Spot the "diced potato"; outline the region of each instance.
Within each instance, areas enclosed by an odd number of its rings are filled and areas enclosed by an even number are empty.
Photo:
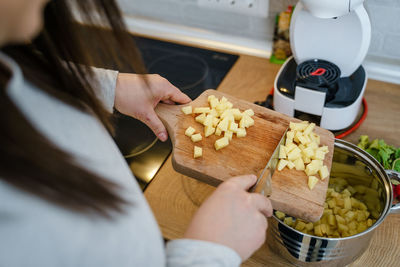
[[[196,134],[193,134],[191,137],[191,139],[193,142],[197,142],[202,140],[202,137],[200,133]]]
[[[303,170],[305,169],[304,162],[303,162],[302,158],[298,158],[292,163],[294,163],[296,170],[301,171],[299,170]]]
[[[207,127],[207,126],[212,127],[213,123],[213,122],[214,117],[213,116],[209,114],[210,115],[207,115],[203,123],[203,125]]]
[[[309,135],[314,129],[316,125],[314,124],[316,123],[310,123],[303,132],[305,136],[306,135]]]
[[[202,148],[200,147],[194,146],[194,158],[197,158],[202,156]]]
[[[210,103],[210,107],[213,109],[215,109],[218,104],[219,106],[219,100],[215,98],[213,99],[211,99],[209,103]]]
[[[315,166],[315,164],[310,163],[306,166],[305,171],[305,173],[309,176],[311,176],[317,174],[317,173],[319,169],[319,167]]]
[[[220,120],[221,119],[219,119],[215,117],[214,116],[212,126],[215,127],[217,126]]]
[[[236,135],[238,138],[243,137],[245,137],[247,133],[246,130],[247,129],[242,128],[238,128],[236,134]]]
[[[230,110],[232,111],[231,112],[234,117],[235,120],[240,120],[242,118],[242,114],[239,109],[235,108]]]
[[[282,145],[280,145],[279,152],[279,158],[281,159],[285,159],[286,157],[286,147]]]
[[[195,130],[193,127],[188,127],[185,132],[185,135],[189,137],[190,137],[194,134]]]
[[[311,159],[308,157],[304,157],[302,158],[304,163],[307,164],[311,162]]]
[[[208,137],[212,135],[213,133],[214,135],[215,129],[215,128],[211,126],[206,126],[204,129],[204,133],[205,137]]]
[[[254,116],[254,111],[252,109],[248,109],[243,112],[249,116]]]
[[[290,122],[290,129],[296,131],[303,131],[307,126],[307,124],[299,123]]]
[[[318,149],[315,151],[315,153],[313,157],[310,157],[313,159],[324,160],[325,156],[325,153],[322,151]]]
[[[318,181],[318,178],[314,176],[309,176],[308,179],[308,186],[310,189],[311,191],[314,188]]]
[[[288,146],[288,144],[294,143],[293,142],[293,140],[295,132],[293,131],[288,131],[286,134],[286,141],[285,145]]]
[[[212,99],[216,99],[215,95],[209,95],[207,99],[209,103],[210,102],[211,102]]]
[[[218,136],[220,136],[222,132],[220,128],[217,127],[215,131],[215,135]]]
[[[238,124],[234,122],[231,122],[228,129],[233,132],[236,133],[236,132],[238,128]]]
[[[287,154],[287,156],[288,160],[292,160],[293,161],[297,159],[297,158],[301,158],[301,151],[300,149],[296,147],[297,148],[295,148]]]
[[[283,159],[279,160],[277,167],[277,170],[280,171],[288,164],[288,161]]]
[[[291,144],[285,145],[286,149],[286,153],[288,153],[292,151],[294,149],[298,147],[293,143],[289,143]]]
[[[293,218],[291,217],[287,217],[284,219],[284,223],[289,226],[292,226],[293,224]]]
[[[216,150],[219,150],[229,145],[229,139],[227,137],[223,137],[217,140],[216,141],[214,145]]]
[[[206,118],[206,117],[205,113],[202,113],[202,114],[196,117],[195,120],[195,121],[200,123],[203,124]]]
[[[323,180],[327,177],[329,176],[329,172],[327,167],[328,166],[324,165],[321,167],[320,168],[318,172],[321,179],[322,180]]]
[[[186,107],[182,107],[181,111],[186,115],[187,115],[192,113],[192,106],[184,106]]]
[[[228,100],[227,98],[223,96],[220,101],[221,103],[225,103],[229,101]]]
[[[314,149],[311,148],[311,147],[307,147],[303,150],[302,151],[303,155],[304,155],[309,158],[313,157],[314,155]]]
[[[275,211],[275,215],[278,219],[283,220],[285,217],[285,213],[279,211]]]
[[[231,131],[227,131],[224,133],[224,137],[226,137],[230,140],[228,141],[231,141],[233,136],[233,132]]]
[[[229,122],[228,118],[226,118],[221,121],[219,123],[217,127],[222,131],[227,131],[228,129]]]
[[[344,208],[348,210],[351,210],[352,206],[351,205],[351,201],[349,197],[345,197],[344,200]]]
[[[227,101],[226,103],[226,107],[229,109],[230,109],[234,106],[233,105],[231,102]]]
[[[211,109],[211,112],[209,114],[216,118],[219,117],[219,114],[217,110],[215,109]]]
[[[210,113],[211,111],[212,110],[208,107],[197,107],[196,109],[195,107],[193,113]]]
[[[290,169],[292,169],[296,166],[295,165],[292,161],[288,161],[287,167]]]
[[[295,227],[296,230],[301,231],[305,228],[306,224],[302,221],[300,221],[298,220]]]

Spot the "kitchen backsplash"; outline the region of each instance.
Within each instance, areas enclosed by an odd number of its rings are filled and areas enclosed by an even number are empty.
[[[287,6],[295,4],[298,1],[292,0],[270,0],[269,15],[267,18],[245,15],[207,8],[199,7],[196,0],[117,0],[121,5],[124,13],[129,16],[139,17],[156,21],[202,29],[223,35],[238,36],[263,43],[263,41],[272,41],[275,17],[278,12],[285,10]],[[366,0],[365,5],[370,17],[372,25],[372,39],[367,59],[377,63],[386,65],[388,69],[392,69],[400,70],[400,0]],[[383,73],[386,71],[379,71]]]

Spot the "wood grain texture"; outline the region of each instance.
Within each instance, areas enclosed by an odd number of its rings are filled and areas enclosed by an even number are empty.
[[[259,176],[271,157],[285,131],[289,125],[289,121],[298,121],[287,116],[254,104],[214,90],[207,90],[189,104],[194,108],[208,106],[208,95],[214,95],[219,99],[224,96],[237,108],[243,111],[250,108],[255,112],[254,119],[255,125],[247,129],[247,135],[243,138],[234,137],[228,146],[216,152],[214,145],[215,141],[221,137],[213,135],[205,138],[203,132],[203,126],[195,121],[195,113],[189,116],[182,113],[180,108],[186,105],[172,105],[160,104],[156,109],[157,114],[167,127],[173,145],[172,164],[176,171],[214,186],[234,176],[252,174]],[[308,188],[308,176],[302,171],[286,169],[275,172],[272,178],[272,194],[270,198],[275,208],[293,216],[309,221],[317,221],[322,214],[329,178],[318,182],[313,191]],[[334,138],[332,133],[324,129],[317,127],[314,131],[321,136],[321,145],[327,145],[330,151],[326,156],[324,163],[330,171],[333,152]],[[202,133],[203,139],[195,144],[184,133],[189,126],[195,128],[197,132]],[[193,159],[193,152],[194,144],[203,148],[203,157]]]
[[[174,171],[169,157],[146,191],[145,195],[154,213],[163,235],[167,239],[182,238],[184,233],[194,214],[205,199],[212,194],[215,188],[199,181],[187,177]],[[377,81],[369,80],[366,89],[365,96],[369,105],[369,113],[365,121],[360,128],[344,139],[356,143],[361,134],[367,134],[372,138],[383,138],[390,144],[400,147],[399,131],[400,123],[398,117],[400,113],[400,85],[396,85]],[[279,65],[271,64],[267,60],[249,56],[240,56],[238,61],[220,85],[218,91],[229,93],[235,97],[249,101],[260,101],[264,100],[272,86],[275,77],[280,67]],[[376,230],[369,247],[365,253],[350,266],[355,267],[398,266],[400,251],[400,224],[400,214],[388,215],[385,220]],[[250,259],[243,263],[243,266],[291,266],[288,262],[271,252],[265,243],[259,250],[254,253]]]

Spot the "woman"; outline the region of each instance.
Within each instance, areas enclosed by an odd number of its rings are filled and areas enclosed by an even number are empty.
[[[93,22],[99,20],[113,29],[115,39],[138,73],[143,72],[139,57],[128,43],[119,12],[112,0],[73,1],[57,0],[49,2],[45,0],[0,0],[0,45],[2,49],[0,56],[0,122],[2,126],[0,139],[0,266],[164,266],[236,266],[246,259],[264,242],[267,225],[266,217],[272,213],[270,202],[263,196],[246,192],[257,180],[253,175],[235,177],[220,185],[198,210],[183,239],[170,241],[165,250],[161,235],[153,216],[135,180],[110,135],[112,131],[109,120],[112,108],[139,119],[148,125],[161,140],[167,140],[167,132],[154,111],[154,107],[161,101],[171,104],[190,102],[189,98],[164,79],[156,75],[126,74],[86,67],[91,61],[79,44],[80,37],[73,28],[69,4],[86,19]],[[99,40],[106,53],[108,46],[104,38]]]

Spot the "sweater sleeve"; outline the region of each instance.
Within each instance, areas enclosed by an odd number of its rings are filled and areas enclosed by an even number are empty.
[[[241,257],[232,249],[223,245],[205,241],[188,239],[176,239],[178,240],[169,241],[166,248],[167,264],[168,267],[205,266],[213,267],[238,266],[241,264]]]
[[[115,91],[116,83],[118,75],[118,71],[92,67],[93,72],[98,85],[95,89],[98,97],[108,111],[111,113],[113,112],[114,103],[115,95]]]

